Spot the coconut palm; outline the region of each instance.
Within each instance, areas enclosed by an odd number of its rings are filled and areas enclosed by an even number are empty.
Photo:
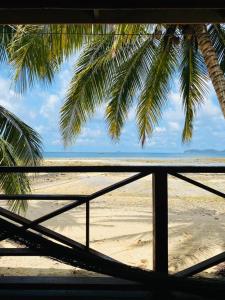
[[[9,166],[32,165],[37,165],[42,157],[41,150],[41,140],[39,134],[12,113],[0,105],[0,166]],[[20,173],[1,173],[0,180],[0,189],[7,194],[24,194],[30,191],[30,187],[29,180],[26,174]],[[0,29],[1,34],[0,53],[0,61],[3,62],[7,59],[7,46],[12,37],[14,30],[12,26],[2,26]],[[15,200],[9,200],[9,205],[12,210],[21,213],[25,212],[27,208],[27,201]]]
[[[122,25],[99,25],[95,26],[87,25],[56,25],[22,26],[17,27],[17,33],[14,37],[9,47],[10,61],[15,70],[15,82],[20,91],[23,91],[29,86],[34,84],[36,80],[41,80],[46,83],[50,83],[63,61],[75,51],[79,51],[79,57],[75,64],[74,72],[61,111],[61,129],[65,144],[70,143],[80,132],[85,123],[92,117],[99,106],[106,102],[106,110],[105,115],[110,136],[114,139],[118,139],[131,107],[136,104],[136,119],[140,140],[143,145],[147,137],[151,135],[162,116],[163,109],[168,101],[168,92],[173,79],[179,77],[181,93],[185,117],[182,141],[189,141],[192,136],[194,119],[199,105],[203,103],[207,90],[208,81],[211,80],[216,92],[219,103],[225,117],[225,80],[224,76],[225,66],[224,46],[225,42],[225,30],[223,26],[218,24],[182,24],[130,25],[124,24]]]

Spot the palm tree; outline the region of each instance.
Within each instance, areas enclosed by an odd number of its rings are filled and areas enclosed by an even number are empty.
[[[37,165],[42,157],[41,150],[41,140],[39,134],[12,113],[0,105],[0,166],[9,166],[32,165]],[[1,173],[0,180],[0,190],[7,194],[24,194],[30,191],[29,179],[27,175],[22,173]],[[7,59],[7,46],[13,34],[13,28],[9,26],[2,26],[1,30],[0,58],[1,63]],[[27,208],[27,201],[17,200],[9,200],[9,205],[12,210],[19,213],[24,213]]]
[[[207,90],[208,80],[212,80],[222,112],[225,117],[225,58],[224,54],[225,36],[225,29],[223,25],[215,24],[208,25],[204,24],[160,24],[150,25],[136,24],[130,25],[124,24],[122,25],[56,25],[18,26],[8,49],[10,62],[15,70],[15,77],[16,87],[22,92],[34,84],[36,80],[41,80],[45,83],[50,83],[63,61],[75,51],[79,51],[79,57],[61,111],[61,119],[60,124],[65,144],[69,143],[77,136],[88,119],[92,117],[99,105],[106,103],[106,110],[105,115],[110,136],[114,139],[119,138],[130,108],[136,104],[136,119],[140,140],[143,145],[147,136],[150,136],[162,116],[163,109],[168,100],[167,94],[171,83],[174,77],[179,77],[185,119],[182,140],[187,142],[192,138],[194,120],[198,107],[204,100]]]

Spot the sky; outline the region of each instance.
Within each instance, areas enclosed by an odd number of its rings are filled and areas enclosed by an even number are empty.
[[[104,120],[104,107],[100,107],[93,118],[85,125],[80,135],[71,146],[65,148],[60,134],[59,125],[59,112],[64,100],[67,88],[73,73],[74,65],[74,57],[65,62],[60,71],[56,74],[55,79],[52,85],[45,88],[37,83],[34,87],[22,95],[17,94],[13,88],[8,65],[2,65],[0,69],[0,104],[15,114],[26,123],[38,131],[42,138],[43,144],[43,150],[47,152],[67,151],[80,152],[115,152],[119,151],[124,152],[163,152],[167,153],[174,152],[182,152],[188,149],[208,149],[225,150],[225,121],[222,115],[213,87],[209,84],[209,92],[204,100],[204,104],[199,108],[194,125],[194,134],[191,142],[183,145],[181,136],[184,119],[184,115],[179,90],[178,80],[175,78],[168,95],[168,104],[164,110],[162,120],[156,128],[152,137],[148,139],[143,149],[140,143],[139,143],[135,119],[135,106],[130,111],[126,125],[123,130],[120,140],[117,142],[112,141],[107,134],[107,126]]]

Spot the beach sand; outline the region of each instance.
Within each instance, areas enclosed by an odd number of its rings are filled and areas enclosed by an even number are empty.
[[[151,175],[137,181],[92,201],[90,205],[90,247],[97,250],[125,263],[147,269],[152,269],[152,198]],[[225,250],[225,200],[169,175],[169,271],[173,273],[188,267],[219,253]],[[32,193],[66,194],[89,194],[130,176],[132,174],[88,173],[60,173],[56,174],[40,174],[32,179]],[[89,272],[65,265],[47,258],[35,257],[0,257],[0,275],[35,275],[76,276],[87,275]],[[43,223],[47,227],[80,242],[85,244],[85,207],[81,206]],[[205,165],[225,163],[225,158],[205,159],[175,160],[166,161],[162,160],[104,160],[45,160],[43,164],[48,165],[83,165],[126,164],[152,164],[156,165],[167,164],[201,164]],[[68,203],[68,201],[30,201],[26,217],[31,220],[56,209]],[[224,192],[225,180],[224,174],[189,174],[188,176],[212,187]],[[204,276],[214,276],[221,266],[217,266],[204,272]],[[1,242],[1,247],[16,247],[16,245],[8,241]]]

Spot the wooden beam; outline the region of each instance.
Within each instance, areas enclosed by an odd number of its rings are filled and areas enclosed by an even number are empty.
[[[24,9],[4,9],[0,8],[0,24],[47,24],[66,23],[70,24],[97,23],[142,23],[178,23],[182,24],[193,23],[225,23],[225,9],[185,9],[181,8],[167,9],[100,9],[79,9],[69,8],[71,9],[63,8],[59,9],[51,8],[42,8],[34,9],[30,8]]]
[[[36,250],[35,249],[23,248],[0,248],[0,257],[5,256],[50,256],[51,254],[51,250],[47,249],[40,249],[40,248]]]
[[[86,202],[86,222],[85,226],[86,230],[86,246],[87,250],[89,250],[90,238],[90,202],[88,202],[90,201]]]
[[[152,195],[153,207],[153,270],[157,272],[168,273],[168,193],[167,172],[155,172],[152,176],[152,189],[153,197]]]
[[[7,9],[8,8],[13,8],[11,7],[24,9],[25,8],[32,8],[36,9],[41,8],[55,8],[59,9],[64,8],[89,9],[134,9],[141,8],[145,9],[164,8],[170,9],[177,8],[224,8],[225,6],[224,1],[220,0],[209,1],[201,0],[186,0],[178,1],[170,0],[172,1],[164,0],[159,0],[155,1],[143,0],[135,1],[137,0],[116,0],[112,1],[98,0],[79,0],[75,1],[67,0],[48,0],[34,1],[20,0],[19,2],[16,0],[11,0],[10,3],[6,2],[1,2],[0,7]]]
[[[88,300],[106,300],[125,299],[138,300],[149,299],[149,292],[147,288],[141,284],[109,277],[93,277],[89,278],[85,277],[51,277],[27,276],[29,277],[21,276],[5,276],[0,279],[0,295],[1,299],[5,299],[16,300],[21,299],[25,300],[30,299],[35,300],[52,299],[56,300],[63,299],[73,299],[79,300],[83,299]]]
[[[0,173],[55,173],[59,172],[61,173],[66,172],[66,173],[70,172],[88,173],[100,173],[104,172],[120,173],[135,173],[139,172],[142,174],[137,174],[132,177],[119,182],[123,187],[125,181],[130,182],[137,180],[154,172],[180,173],[225,173],[225,166],[189,166],[165,166],[153,165],[149,166],[145,165],[128,165],[124,166],[120,165],[104,165],[102,166],[16,166],[14,167],[0,166]],[[92,197],[97,197],[97,192],[93,194],[92,193]],[[118,189],[118,183],[116,183],[117,187]],[[98,196],[102,196],[99,193]]]

